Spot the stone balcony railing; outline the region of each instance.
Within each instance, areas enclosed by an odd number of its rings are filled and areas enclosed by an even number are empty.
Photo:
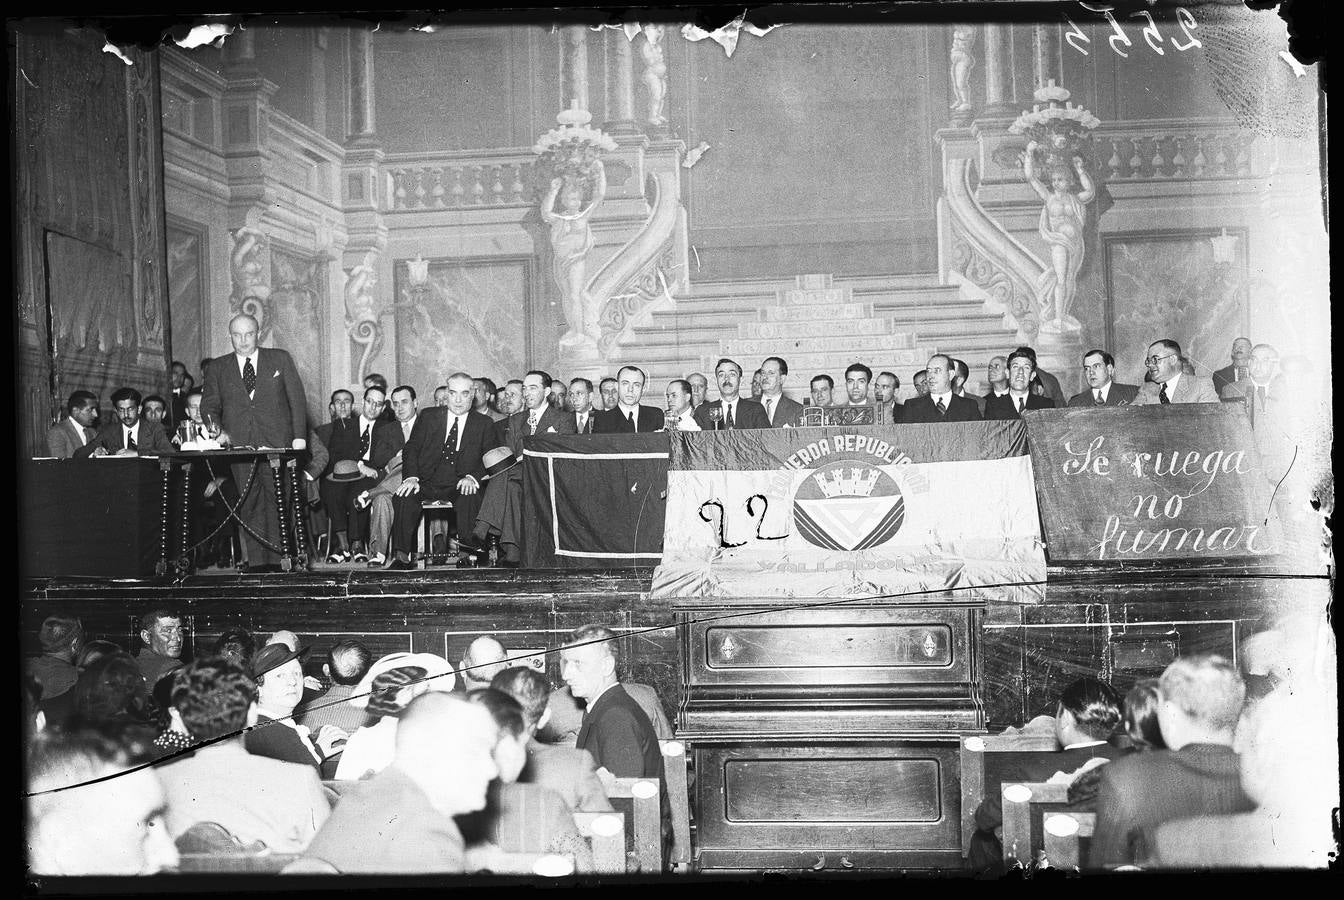
[[[504,148],[484,151],[458,151],[428,154],[388,154],[382,164],[385,187],[383,195],[383,212],[531,206],[536,202],[532,169],[534,156],[528,148]]]
[[[1105,122],[1094,133],[1097,160],[1107,182],[1167,181],[1246,178],[1261,174],[1263,167],[1254,134],[1225,119],[1174,119],[1164,120]]]

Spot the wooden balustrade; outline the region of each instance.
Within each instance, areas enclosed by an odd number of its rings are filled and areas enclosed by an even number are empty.
[[[1255,149],[1255,136],[1228,123],[1221,127],[1165,128],[1137,131],[1124,122],[1123,131],[1115,124],[1109,129],[1104,126],[1095,136],[1097,160],[1108,182],[1156,180],[1193,180],[1241,178],[1259,174]]]
[[[492,207],[529,206],[536,202],[536,189],[532,181],[532,154],[519,151],[504,151],[489,157],[473,157],[458,155],[417,156],[410,159],[389,158],[383,165],[387,186],[384,196],[384,212]]]

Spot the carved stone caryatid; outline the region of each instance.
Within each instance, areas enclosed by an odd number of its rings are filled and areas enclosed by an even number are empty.
[[[665,33],[665,26],[658,24],[645,24],[642,29],[645,39],[640,49],[644,65],[642,78],[647,94],[646,123],[656,129],[665,128],[668,122],[664,110],[668,86],[667,77],[668,72],[663,41]]]
[[[1029,138],[1022,165],[1028,182],[1043,201],[1038,231],[1050,250],[1050,260],[1037,282],[1037,299],[1042,332],[1057,334],[1080,332],[1081,323],[1069,314],[1086,248],[1086,206],[1096,197],[1096,186],[1087,169],[1092,157],[1091,132],[1100,123],[1091,113],[1068,102],[1069,92],[1051,82],[1034,93],[1039,102],[1030,112],[1023,112],[1008,130]],[[1049,185],[1040,178],[1042,167],[1048,173]]]
[[[230,259],[232,284],[231,309],[234,314],[247,313],[257,319],[259,327],[259,337],[264,337],[271,327],[270,300],[271,293],[269,261],[266,257],[268,240],[266,234],[257,228],[246,225],[231,231],[233,246]]]
[[[366,252],[362,261],[346,273],[347,278],[344,290],[345,314],[345,327],[356,353],[352,354],[352,381],[360,381],[369,373],[372,360],[383,346],[383,335],[377,298],[376,251],[371,250]]]
[[[953,26],[952,43],[949,61],[949,76],[953,96],[951,106],[954,121],[968,120],[972,107],[970,95],[970,74],[976,63],[972,51],[976,36],[975,26],[967,24],[958,24]]]
[[[554,276],[560,292],[567,330],[560,340],[561,355],[566,358],[595,358],[601,333],[599,322],[602,299],[592,295],[587,268],[587,257],[594,244],[590,220],[605,198],[607,184],[600,154],[616,150],[616,144],[607,134],[588,126],[592,116],[575,103],[557,116],[558,127],[545,134],[533,148],[538,155],[538,171],[549,187],[540,207],[541,218],[550,228]]]

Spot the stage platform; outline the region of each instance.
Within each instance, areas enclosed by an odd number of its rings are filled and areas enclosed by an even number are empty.
[[[244,627],[262,636],[281,628],[298,632],[318,656],[337,639],[363,639],[377,655],[398,650],[433,651],[457,662],[474,635],[493,633],[516,655],[540,655],[551,679],[559,681],[558,648],[571,628],[591,622],[605,623],[620,633],[622,678],[654,684],[674,721],[685,694],[685,676],[675,607],[683,609],[683,623],[696,620],[699,601],[650,599],[650,569],[609,571],[478,569],[439,569],[396,572],[345,565],[301,573],[247,575],[221,569],[183,579],[28,579],[21,582],[21,631],[30,649],[43,617],[57,611],[80,616],[89,637],[109,639],[137,651],[137,616],[160,605],[181,611],[187,633],[186,658],[230,627]],[[1100,674],[1122,685],[1160,670],[1174,655],[1211,650],[1233,656],[1245,631],[1287,609],[1324,617],[1331,590],[1327,577],[1290,577],[1281,570],[1257,565],[1180,565],[1050,568],[1042,602],[1033,604],[986,602],[980,620],[983,642],[982,701],[990,728],[1022,722],[1051,708],[1062,685],[1082,674]],[[705,615],[723,615],[723,609],[833,607],[846,601],[801,599],[785,603],[743,597],[704,601]],[[965,602],[952,591],[881,599],[878,605],[925,606]]]

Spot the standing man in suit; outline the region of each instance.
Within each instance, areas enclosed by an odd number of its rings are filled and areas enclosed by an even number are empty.
[[[912,378],[912,384],[917,396],[928,396],[929,390],[927,374],[927,370],[918,370]]]
[[[646,375],[640,367],[626,365],[618,371],[616,381],[617,395],[615,404],[608,403],[607,407],[596,416],[593,433],[646,433],[660,431],[665,425],[665,416],[660,408],[640,404],[646,381]],[[606,387],[604,379],[603,388],[605,402]]]
[[[951,360],[953,367],[953,391],[957,396],[969,399],[975,402],[983,418],[985,412],[986,398],[979,395],[967,393],[965,386],[969,379],[969,366],[962,360],[954,358]]]
[[[306,401],[302,382],[290,356],[285,350],[257,347],[259,324],[250,314],[238,314],[228,324],[234,352],[212,360],[206,370],[201,412],[205,421],[219,423],[233,445],[306,450],[308,433]],[[281,552],[273,470],[264,460],[256,464],[256,475],[248,494],[240,500],[239,514],[248,527],[241,534],[251,571],[278,571]],[[241,487],[246,485],[254,463],[233,465],[234,482]]]
[[[73,458],[78,451],[98,438],[94,426],[97,421],[99,404],[97,396],[87,390],[77,390],[70,395],[66,404],[67,417],[49,429],[46,439],[49,456],[60,459]]]
[[[874,381],[874,393],[878,409],[877,416],[877,424],[889,425],[901,422],[903,404],[896,397],[900,384],[899,378],[894,372],[884,371],[877,375]]]
[[[695,410],[694,417],[705,431],[720,430],[770,428],[771,424],[763,406],[755,401],[739,397],[739,387],[742,374],[741,366],[733,360],[725,358],[719,360],[715,368],[715,376],[719,389],[721,399],[715,403],[707,401]]]
[[[1271,407],[1271,401],[1280,401],[1281,383],[1278,391],[1272,391],[1278,364],[1278,353],[1272,346],[1267,344],[1258,344],[1251,351],[1248,374],[1239,380],[1225,384],[1220,390],[1220,398],[1227,400],[1244,399],[1252,426],[1257,426],[1263,416]]]
[[[492,478],[487,487],[476,518],[473,537],[479,542],[491,531],[499,534],[503,565],[510,567],[520,564],[522,533],[522,465],[515,465],[509,469],[503,478]],[[523,409],[511,415],[504,424],[501,441],[521,463],[523,456],[523,438],[543,434],[576,434],[576,424],[572,415],[556,408],[549,402],[551,378],[548,374],[539,370],[528,371],[523,380],[522,397]]]
[[[388,568],[399,570],[412,570],[409,554],[414,547],[422,514],[421,502],[425,500],[450,500],[454,505],[460,534],[468,531],[476,519],[481,500],[481,486],[486,481],[485,452],[499,444],[494,421],[472,409],[474,389],[472,376],[458,371],[448,379],[448,406],[427,409],[418,415],[410,437],[402,451],[402,483],[395,491],[392,547],[395,558]]]
[[[834,380],[828,374],[817,374],[811,380],[809,386],[811,405],[818,407],[830,407],[833,403]]]
[[[170,431],[175,430],[182,422],[187,420],[186,398],[191,389],[186,383],[189,377],[185,364],[179,361],[172,361],[170,368],[170,378],[171,392],[169,402],[169,408],[170,420],[167,427]]]
[[[1229,385],[1238,384],[1249,377],[1249,366],[1253,351],[1252,343],[1249,338],[1239,337],[1234,340],[1231,350],[1231,364],[1214,372],[1212,378],[1214,386],[1220,396],[1224,396],[1224,389]]]
[[[1114,381],[1114,358],[1106,351],[1098,349],[1088,350],[1083,359],[1084,376],[1090,388],[1077,394],[1069,400],[1069,407],[1106,406],[1124,406],[1133,402],[1139,391],[1138,386],[1122,384]]]
[[[616,777],[662,778],[662,757],[656,734],[647,715],[618,682],[616,673],[615,634],[603,625],[586,625],[575,630],[561,651],[562,677],[575,697],[586,701],[586,709],[576,743],[577,748],[591,752],[599,767]]]
[[[990,390],[984,399],[986,401],[991,397],[1005,394],[1009,391],[1007,360],[1005,356],[994,356],[989,361],[987,367],[987,379]]]
[[[1182,367],[1182,351],[1179,343],[1171,339],[1162,339],[1150,345],[1145,364],[1152,381],[1143,383],[1133,405],[1219,402],[1219,397],[1210,379],[1184,373]]]
[[[1054,408],[1063,408],[1067,403],[1067,399],[1057,378],[1039,366],[1036,353],[1032,347],[1022,346],[1013,351],[1014,354],[1024,353],[1031,359],[1034,369],[1034,373],[1030,389],[1033,394],[1046,397],[1051,400]]]
[[[575,434],[593,434],[596,416],[593,406],[593,384],[588,378],[575,378],[570,381],[568,392],[568,398],[575,424]]]
[[[765,410],[771,428],[779,428],[787,426],[794,427],[799,425],[803,412],[803,405],[785,396],[784,387],[788,372],[788,364],[783,358],[776,356],[765,358],[761,366],[763,392],[762,397],[762,405]]]
[[[944,354],[931,355],[924,373],[929,394],[918,396],[904,404],[901,423],[935,423],[969,421],[980,421],[981,417],[976,402],[967,398],[956,395],[952,389],[953,364],[950,357]]]
[[[706,399],[708,388],[708,379],[701,373],[695,372],[686,376],[686,380],[691,386],[691,391],[692,399],[691,406],[692,410],[697,409]]]
[[[137,456],[141,453],[156,455],[172,453],[174,449],[159,423],[141,418],[141,394],[133,388],[120,388],[111,396],[116,420],[104,426],[93,441],[74,452],[75,458],[99,457],[107,455],[128,456]]]
[[[871,369],[865,365],[857,362],[852,364],[845,370],[845,382],[848,406],[869,406],[868,390],[872,377]]]
[[[619,403],[620,393],[618,379],[607,375],[599,383],[599,393],[602,401],[601,410],[614,410]]]
[[[1005,395],[987,399],[985,403],[985,420],[1010,420],[1020,418],[1020,413],[1029,409],[1045,409],[1054,408],[1054,401],[1048,396],[1034,394],[1031,389],[1031,384],[1035,371],[1034,357],[1025,352],[1022,347],[1011,353],[1008,358],[1009,380],[1009,392]]]
[[[695,420],[693,410],[691,406],[691,387],[688,381],[683,379],[673,379],[668,385],[665,392],[667,416],[671,423],[667,430],[698,431],[702,430]]]

